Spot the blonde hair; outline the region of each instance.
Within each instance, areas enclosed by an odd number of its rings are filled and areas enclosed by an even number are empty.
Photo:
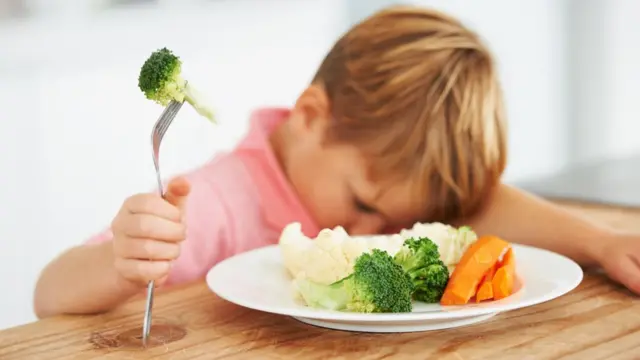
[[[424,218],[434,222],[460,219],[474,214],[499,181],[507,161],[506,124],[501,90],[492,56],[477,35],[453,18],[437,11],[411,6],[395,6],[378,12],[356,25],[337,42],[327,55],[312,82],[323,86],[329,99],[334,121],[327,138],[357,144],[370,159],[371,173],[376,179],[412,178],[415,194],[424,212]]]

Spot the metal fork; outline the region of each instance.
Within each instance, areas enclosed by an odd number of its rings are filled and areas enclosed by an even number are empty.
[[[171,101],[156,122],[151,133],[151,139],[153,154],[153,158],[158,184],[158,190],[161,197],[164,197],[163,186],[160,173],[159,164],[159,155],[161,142],[164,136],[183,104],[182,102]],[[155,284],[155,281],[149,281],[147,289],[147,298],[143,324],[142,341],[144,346],[146,347],[151,325],[152,310]]]

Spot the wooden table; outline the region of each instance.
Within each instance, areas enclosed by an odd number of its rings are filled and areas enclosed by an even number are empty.
[[[174,289],[157,296],[154,311],[155,323],[165,322],[175,324],[185,332],[182,339],[144,350],[118,348],[115,335],[138,328],[142,320],[143,299],[133,301],[108,314],[82,317],[61,316],[10,329],[0,332],[0,360],[57,359],[284,359],[447,359],[640,359],[640,300],[599,274],[588,274],[577,289],[558,299],[536,306],[502,314],[480,324],[456,329],[422,333],[398,334],[363,334],[325,330],[305,325],[289,318],[248,310],[223,301],[210,292],[204,283]],[[566,204],[572,210],[622,228],[640,231],[640,211]]]

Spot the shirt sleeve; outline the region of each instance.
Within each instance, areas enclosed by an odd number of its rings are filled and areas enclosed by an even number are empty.
[[[185,211],[186,215],[187,235],[181,246],[181,254],[174,262],[168,279],[165,285],[187,282],[202,278],[213,265],[232,252],[230,240],[230,233],[235,226],[230,222],[232,218],[229,214],[230,202],[233,203],[233,195],[224,195],[214,177],[209,174],[215,169],[203,167],[183,175],[191,185],[191,191],[188,197]],[[111,240],[113,236],[111,229],[108,228],[89,238],[85,243],[93,244]],[[219,176],[225,176],[223,171]]]

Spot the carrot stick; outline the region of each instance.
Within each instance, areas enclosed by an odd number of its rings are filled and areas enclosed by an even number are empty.
[[[440,302],[441,305],[461,305],[465,304],[475,295],[479,284],[488,270],[496,265],[499,258],[510,245],[509,243],[495,236],[482,236],[465,251],[450,278]]]
[[[494,266],[489,269],[485,275],[480,285],[476,294],[476,302],[478,303],[487,300],[493,299],[493,288],[492,281],[497,268],[498,267]]]
[[[498,300],[506,297],[512,294],[515,277],[515,259],[511,247],[505,254],[501,264],[497,270],[492,282],[493,286],[494,299]]]

